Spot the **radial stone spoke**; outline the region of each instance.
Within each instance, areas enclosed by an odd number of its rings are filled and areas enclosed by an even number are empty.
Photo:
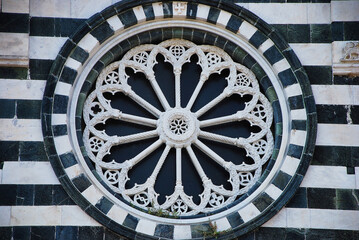
[[[221,93],[221,94],[208,103],[196,112],[197,117],[199,117],[205,113],[219,103],[225,98],[228,96],[226,93]]]
[[[141,152],[136,156],[133,158],[129,160],[130,165],[133,166],[140,162],[142,160],[158,148],[162,143],[163,142],[159,139]]]
[[[157,82],[155,78],[156,77],[152,77],[152,79],[150,79],[150,81],[151,85],[155,92],[162,105],[165,110],[167,110],[171,107],[170,106],[160,87]]]
[[[155,120],[143,117],[141,117],[129,114],[122,113],[120,116],[120,120],[122,120],[128,122],[137,124],[142,125],[153,127],[156,127],[157,123],[157,121]]]
[[[187,146],[186,149],[192,161],[192,162],[196,169],[198,173],[202,180],[203,181],[208,180],[208,178],[205,173],[198,160],[196,156],[191,147],[192,146]]]
[[[129,135],[125,136],[116,137],[115,144],[124,144],[139,141],[146,139],[152,138],[158,136],[158,134],[157,130],[151,130],[153,131],[148,131],[140,133],[134,134]]]
[[[158,174],[162,167],[165,160],[166,159],[171,148],[170,146],[166,145],[166,146],[159,160],[156,165],[154,170],[150,177],[154,179],[154,180],[156,179]]]
[[[197,98],[200,91],[201,90],[203,85],[204,85],[204,81],[200,80],[197,85],[186,107],[187,110],[190,110],[192,107],[194,103]]]
[[[181,97],[180,81],[180,69],[179,71],[175,71],[175,105],[177,108],[181,107],[181,99],[180,95]]]
[[[155,107],[142,98],[138,95],[132,91],[130,95],[129,93],[129,97],[132,99],[141,106],[156,117],[160,117],[159,116],[161,113],[162,112]]]
[[[203,143],[201,141],[197,140],[196,139],[195,145],[203,152],[227,170],[231,170],[228,168],[230,168],[231,162],[228,162],[226,161],[212,150]]]
[[[201,131],[199,136],[206,139],[222,143],[239,147],[245,147],[243,146],[247,143],[246,139],[242,138],[234,138],[217,134],[204,131]]]
[[[241,116],[240,111],[237,112],[237,113],[230,115],[216,118],[200,121],[200,127],[207,127],[217,125],[219,125],[232,122],[239,121],[243,119],[244,119],[242,115]]]
[[[181,169],[182,163],[181,165],[182,157],[182,149],[180,148],[176,148],[176,185],[182,185],[182,173]]]

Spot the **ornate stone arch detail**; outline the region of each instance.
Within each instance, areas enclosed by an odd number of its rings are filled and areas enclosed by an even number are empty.
[[[210,222],[215,223],[225,239],[234,238],[254,229],[275,215],[291,198],[303,178],[313,153],[316,133],[316,116],[315,103],[308,79],[302,66],[289,45],[283,41],[273,28],[247,10],[234,4],[203,0],[197,1],[149,1],[139,4],[135,1],[123,1],[111,6],[88,20],[64,45],[53,64],[44,95],[42,110],[42,121],[45,146],[54,170],[65,189],[75,202],[91,216],[105,226],[121,235],[134,239],[136,235],[151,239],[201,239]],[[103,160],[111,147],[134,138],[148,138],[157,137],[148,151],[160,144],[166,145],[163,155],[173,147],[177,153],[187,151],[199,173],[205,174],[191,149],[193,145],[207,153],[209,157],[229,170],[232,190],[224,190],[201,175],[205,190],[200,204],[194,204],[180,188],[162,204],[156,202],[156,192],[151,190],[151,176],[147,184],[126,189],[126,170],[143,156],[120,163]],[[221,118],[207,120],[197,118],[212,107],[191,111],[180,103],[179,97],[175,97],[175,105],[168,104],[150,70],[157,60],[152,56],[161,53],[173,67],[174,79],[181,74],[179,66],[189,60],[192,51],[197,54],[204,82],[211,73],[227,68],[228,72],[224,94],[252,95],[242,112]],[[232,138],[203,131],[204,127],[234,119],[244,119],[259,126],[260,130],[245,138]],[[159,111],[140,99],[127,83],[126,68],[130,68],[145,75],[158,97],[163,110]],[[152,127],[151,131],[133,136],[111,136],[95,128],[96,124],[110,118],[115,118]],[[238,146],[245,150],[254,163],[250,166],[245,164],[237,165],[225,160],[201,143],[201,138]],[[105,94],[122,92],[154,115],[154,120],[131,115],[113,107]],[[156,216],[145,210],[152,201],[154,209],[177,213],[167,216]],[[180,92],[177,84],[174,93]],[[166,158],[159,158],[158,163]]]

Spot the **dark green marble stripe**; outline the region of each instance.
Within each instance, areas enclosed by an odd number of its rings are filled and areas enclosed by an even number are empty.
[[[286,206],[288,208],[299,208],[322,209],[345,210],[359,210],[359,206],[356,199],[359,197],[359,189],[341,189],[319,188],[308,188],[300,187],[290,201]]]
[[[0,13],[0,32],[23,33],[28,33],[29,31],[29,14],[17,13]]]
[[[27,79],[28,73],[28,68],[22,67],[0,67],[0,78],[5,79]]]

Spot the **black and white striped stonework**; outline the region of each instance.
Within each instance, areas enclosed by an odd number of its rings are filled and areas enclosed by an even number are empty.
[[[69,0],[62,0],[60,9],[53,10],[56,0],[47,1],[23,0],[29,7],[16,8],[7,0],[3,0],[0,16],[0,39],[16,39],[20,36],[27,36],[28,51],[25,55],[27,62],[14,66],[0,64],[0,161],[0,239],[98,239],[116,239],[117,235],[87,215],[97,216],[98,221],[105,216],[109,226],[128,239],[169,238],[180,236],[202,239],[199,228],[206,230],[209,226],[204,224],[180,227],[166,224],[158,224],[143,220],[117,207],[108,199],[96,190],[77,162],[69,144],[66,114],[72,87],[78,71],[96,48],[117,32],[143,22],[175,17],[171,1],[160,4],[149,1],[136,8],[136,1],[119,2],[100,14],[112,1],[87,7],[88,3],[75,3]],[[334,1],[278,1],[253,1],[234,1],[255,14],[251,15],[246,10],[234,16],[227,5],[213,1],[199,1],[188,3],[184,18],[188,19],[201,20],[236,33],[244,31],[243,37],[259,51],[274,68],[284,87],[292,121],[291,140],[286,159],[274,181],[262,196],[243,211],[236,212],[218,221],[219,231],[228,227],[235,229],[250,222],[257,215],[266,211],[271,204],[280,197],[290,181],[303,181],[290,202],[270,220],[246,235],[244,239],[359,239],[359,206],[357,202],[359,195],[359,125],[359,79],[332,75],[332,45],[338,42],[359,40],[359,22],[357,10],[359,6],[356,2]],[[242,55],[239,49],[233,48],[237,53],[237,60],[262,77],[261,83],[274,108],[278,101],[273,93],[273,88],[258,64],[248,55]],[[99,61],[89,75],[88,85],[83,86],[82,101],[91,83],[101,70],[115,56],[108,56]],[[162,30],[161,34],[166,37],[199,38],[194,31],[172,29],[170,33]],[[299,160],[311,152],[315,142],[315,153],[304,177],[306,166],[299,166]],[[212,42],[228,51],[231,46],[209,35],[204,37],[203,42]],[[147,37],[152,38],[151,33],[123,44],[123,51],[137,41],[137,45]],[[300,84],[307,74],[312,87],[304,90]],[[317,119],[317,136],[311,136],[307,131],[308,124],[314,127]],[[276,138],[281,138],[281,120],[277,119]],[[224,239],[235,239],[240,232],[233,231]],[[272,25],[275,31],[262,25],[258,17]],[[75,203],[69,196],[78,199],[80,195],[88,200]],[[350,3],[352,12],[338,13]],[[65,192],[62,186],[73,186],[73,192]],[[8,49],[5,55],[13,53]],[[5,48],[0,42],[0,50]],[[284,44],[286,40],[291,48]]]

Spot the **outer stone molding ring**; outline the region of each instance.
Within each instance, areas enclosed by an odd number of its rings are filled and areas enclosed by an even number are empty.
[[[121,235],[131,239],[201,239],[211,230],[210,223],[215,223],[221,235],[218,239],[233,239],[258,227],[276,214],[292,197],[302,181],[314,151],[316,131],[316,112],[314,99],[306,73],[290,46],[277,34],[276,30],[247,10],[234,4],[221,1],[165,1],[149,0],[144,2],[122,1],[111,6],[87,20],[83,26],[67,40],[51,68],[42,103],[42,122],[45,148],[54,170],[64,188],[72,199],[90,216],[104,226]],[[210,99],[216,104],[233,96],[240,109],[225,115],[207,117],[205,113],[211,114],[212,107],[196,107],[196,101],[189,98],[187,102],[193,109],[180,104],[179,97],[174,95],[174,104],[170,102],[155,74],[149,70],[161,63],[172,65],[174,88],[181,86],[181,64],[187,61],[196,63],[203,74],[198,77],[205,87],[212,74],[220,76],[214,90],[222,84],[223,89]],[[181,156],[186,153],[194,168],[200,175],[200,184],[203,189],[196,202],[186,191],[185,179],[176,178],[174,190],[167,199],[161,200],[157,191],[155,174],[148,177],[141,186],[137,181],[132,185],[129,175],[146,156],[157,154],[157,169],[174,148],[176,176],[181,176],[180,160],[185,161]],[[124,143],[129,143],[125,149],[136,149],[132,143],[142,138],[151,141],[151,147],[137,155],[121,160],[109,155]],[[220,166],[229,178],[228,186],[221,187],[210,174],[205,163],[200,160],[196,161],[199,152]],[[111,120],[141,125],[149,128],[146,133],[124,134],[110,127]],[[129,98],[150,114],[145,116],[134,116],[115,100],[120,95]],[[244,156],[230,155],[229,159],[208,145],[208,141],[242,150]],[[237,129],[235,122],[242,122],[238,128],[245,129],[237,136],[223,135],[213,124],[231,124],[232,129]],[[151,88],[159,98],[158,107],[139,94],[145,92]],[[138,91],[132,78],[136,74],[149,82],[149,86]],[[232,110],[231,102],[220,106],[220,111]]]

